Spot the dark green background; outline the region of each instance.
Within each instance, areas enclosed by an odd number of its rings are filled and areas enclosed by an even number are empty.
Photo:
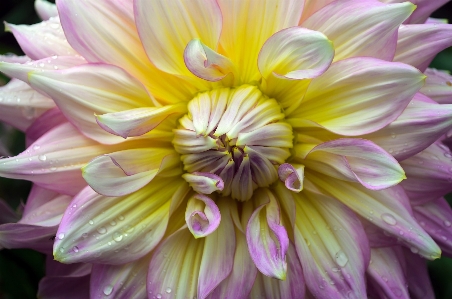
[[[0,299],[21,299],[36,298],[38,282],[44,276],[44,256],[32,250],[19,249],[15,250],[0,250]],[[40,21],[33,8],[34,0],[0,0],[0,21],[4,20],[14,24],[32,24]],[[452,299],[452,259],[444,257],[429,264],[429,270],[438,299]],[[0,198],[7,200],[15,208],[25,201],[30,188],[29,182],[0,178]],[[5,143],[12,155],[20,153],[24,148],[24,135],[20,132],[0,127],[0,142]],[[0,54],[9,53],[23,54],[10,33],[6,33],[2,31],[0,35]],[[448,70],[452,72],[452,47],[439,54],[432,64],[435,68]],[[452,2],[434,13],[434,17],[452,19]],[[7,78],[0,74],[0,86],[7,82]]]

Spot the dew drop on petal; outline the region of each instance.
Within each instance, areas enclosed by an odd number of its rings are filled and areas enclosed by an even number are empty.
[[[94,224],[94,221],[93,220],[89,220],[89,224],[92,225]]]
[[[117,232],[116,231],[113,235],[113,237],[114,241],[119,242],[123,239],[123,235],[121,233]]]
[[[156,298],[161,299],[162,297],[162,295],[160,293],[156,295]]]
[[[172,289],[168,287],[166,290],[166,293],[169,293],[167,294],[171,293]]]
[[[417,248],[413,247],[410,248],[410,249],[412,253],[417,254],[419,251]]]
[[[59,233],[58,235],[58,239],[62,240],[65,236],[65,234],[63,233]]]
[[[104,227],[101,227],[96,230],[101,234],[105,234],[107,231],[108,230]]]
[[[117,218],[121,221],[125,219],[126,218],[122,215],[121,215]]]
[[[111,294],[113,290],[113,287],[110,285],[108,285],[104,287],[103,292],[106,296],[107,294],[107,296]]]
[[[393,226],[394,225],[398,224],[397,223],[396,219],[390,214],[386,213],[383,213],[381,216],[382,220],[386,223]]]
[[[38,158],[40,161],[46,161],[47,159],[48,158],[44,155],[39,155]]]
[[[341,267],[345,267],[348,261],[348,258],[344,252],[340,250],[340,251],[337,252],[335,256],[336,263]]]
[[[110,223],[111,226],[115,226],[117,224],[116,221],[112,220]]]
[[[446,227],[450,227],[451,226],[451,222],[450,222],[446,220],[445,219],[444,224]]]
[[[74,246],[73,249],[74,252],[77,253],[79,252],[79,248],[76,246]]]
[[[83,233],[82,236],[85,240],[88,236],[88,234],[87,233]]]

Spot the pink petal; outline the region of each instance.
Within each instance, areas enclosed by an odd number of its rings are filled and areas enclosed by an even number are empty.
[[[408,249],[402,248],[403,252],[406,262],[406,278],[408,285],[408,289],[410,293],[412,299],[434,299],[435,297],[431,282],[430,281],[426,260],[418,255],[413,253]]]
[[[61,27],[60,21],[57,16],[46,21],[32,25],[21,25],[5,24],[6,30],[11,31],[25,54],[33,60],[37,60],[45,58],[51,59],[50,57],[55,55],[66,56],[73,56],[77,54],[68,43]]]
[[[25,63],[33,61],[27,56],[26,55],[22,56],[18,56],[14,54],[8,53],[4,55],[0,55],[0,61],[3,62],[14,63],[18,63],[22,64]]]
[[[413,204],[419,204],[434,200],[452,191],[452,152],[445,146],[438,142],[436,142],[420,153],[405,160],[401,164],[405,171],[408,179],[401,183]]]
[[[8,203],[3,200],[0,199],[0,226],[1,224],[10,223],[14,223],[18,221],[20,219],[19,218],[15,211],[13,211],[11,207],[8,204]]]
[[[327,5],[304,21],[300,26],[322,32],[333,42],[335,51],[335,61],[352,57],[365,56],[378,58],[391,61],[394,56],[397,43],[397,29],[402,22],[409,17],[415,7],[414,5],[408,2],[401,4],[385,5],[377,1],[367,0],[344,0],[340,1],[335,1]]]
[[[94,192],[91,188],[87,187],[74,198],[65,213],[57,232],[53,251],[55,259],[63,263],[88,262],[105,263],[115,265],[127,263],[138,259],[149,253],[161,240],[166,230],[172,206],[178,206],[189,190],[183,179],[171,178],[172,183],[167,185],[168,178],[157,178],[137,192],[123,197],[113,197],[107,198]]]
[[[337,134],[349,136],[355,136],[374,132],[386,126],[396,119],[404,110],[413,96],[423,85],[424,76],[416,69],[404,64],[389,62],[367,57],[359,57],[342,60],[332,64],[328,70],[321,76],[312,80],[304,97],[302,105],[289,115],[287,121],[294,129],[301,129],[307,127],[319,126]]]
[[[405,23],[416,24],[421,24],[425,23],[428,17],[436,10],[450,0],[437,0],[433,1],[429,0],[412,0],[411,2],[417,6],[416,10],[412,14]],[[381,0],[382,2],[391,3],[396,3],[405,2],[405,0]]]
[[[264,44],[259,54],[258,61],[259,70],[264,78],[268,78],[272,74],[280,78],[291,79],[309,79],[317,77],[324,73],[330,65],[333,59],[335,51],[332,43],[323,33],[298,27],[292,27],[280,31],[271,36]]]
[[[179,104],[177,105],[168,105],[161,107],[157,107],[139,108],[117,112],[109,113],[101,115],[96,115],[96,120],[100,127],[109,133],[120,136],[124,138],[138,136],[142,135],[152,130],[156,127],[163,121],[171,115],[180,116],[186,113],[186,104]]]
[[[26,131],[26,146],[28,147],[46,133],[55,127],[67,122],[67,120],[57,107],[53,107],[55,108],[50,109],[45,112],[33,122],[33,125],[29,127]]]
[[[452,46],[452,25],[446,24],[422,24],[418,25],[408,25],[400,26],[396,53],[394,59],[394,61],[402,62],[416,67],[423,72],[438,53],[448,47]]]
[[[441,104],[452,104],[452,76],[448,72],[434,69],[428,67],[424,73],[427,76],[425,85],[421,88],[420,92],[421,92],[433,100]]]
[[[174,170],[180,174],[180,161],[179,156],[174,151],[165,149],[153,148],[139,148],[137,149],[129,149],[96,157],[86,165],[82,167],[82,173],[83,177],[86,181],[96,192],[106,196],[121,196],[129,194],[138,190],[148,184],[157,175],[165,170]]]
[[[410,299],[406,286],[407,284],[405,276],[405,261],[401,247],[388,247],[384,248],[371,248],[371,257],[372,261],[367,270],[370,284],[372,284],[372,288],[379,294],[381,298],[393,298]],[[413,261],[409,261],[411,264]]]
[[[247,224],[246,235],[249,251],[252,259],[259,271],[265,275],[282,280],[286,278],[287,271],[286,254],[289,244],[287,232],[281,222],[280,210],[276,198],[269,190],[263,189],[255,194],[255,198],[259,198],[259,201],[264,203],[257,207],[249,219]]]
[[[214,201],[208,197],[200,194],[197,194],[190,198],[187,204],[185,215],[185,219],[188,228],[195,238],[199,238],[204,237],[212,233],[217,229],[219,225],[221,220],[221,216],[220,211]]]
[[[57,230],[58,226],[51,226],[49,227],[18,223],[8,223],[0,225],[0,248],[4,247],[9,249],[16,248],[29,248],[49,255],[52,251],[53,239]]]
[[[216,1],[208,1],[194,0],[188,5],[176,0],[159,0],[150,2],[143,0],[134,0],[136,21],[141,40],[149,58],[157,68],[170,74],[189,75],[190,73],[185,66],[184,59],[184,50],[189,42],[194,38],[198,38],[209,48],[216,50],[222,26],[222,15],[219,7]]]
[[[278,169],[278,173],[280,180],[284,182],[286,187],[290,190],[295,192],[299,192],[303,189],[304,169],[304,165],[299,164],[295,164],[295,167],[289,163],[285,163],[280,165]]]
[[[34,6],[37,13],[39,17],[43,20],[47,20],[50,18],[58,16],[58,13],[56,5],[45,0],[35,0]]]
[[[28,84],[13,78],[9,83],[1,87],[0,88],[0,99],[1,97],[0,106],[0,119],[9,124],[22,131],[27,130],[30,126],[38,117],[51,108],[55,107],[54,103],[51,99],[44,96],[33,89]]]
[[[61,71],[45,72],[35,72],[29,75],[29,81],[33,87],[43,91],[52,98],[65,116],[82,132],[88,137],[103,143],[109,144],[122,142],[123,139],[105,132],[97,123],[94,114],[102,114],[126,110],[136,108],[142,106],[152,106],[152,100],[143,85],[123,70],[113,65],[97,64],[88,64]]]
[[[187,173],[181,176],[188,182],[195,192],[206,194],[210,194],[216,191],[222,191],[224,187],[224,183],[221,177],[210,173],[195,172],[191,174]]]
[[[408,106],[398,118],[386,127],[373,133],[361,136],[361,137],[371,140],[383,148],[398,160],[401,161],[421,152],[449,130],[452,126],[452,105],[439,105],[420,93],[417,93]]]
[[[358,219],[350,209],[333,198],[319,194],[304,191],[295,195],[297,216],[295,222],[294,236],[296,250],[302,266],[306,284],[310,292],[317,298],[331,299],[336,298],[364,298],[366,293],[364,273],[369,261],[370,255],[367,238]]]
[[[306,157],[305,163],[309,168],[333,177],[346,180],[359,182],[368,189],[377,190],[384,189],[397,184],[406,177],[402,168],[394,158],[381,148],[369,140],[361,139],[348,139],[344,138],[322,143],[313,148]],[[311,165],[311,160],[315,162]]]

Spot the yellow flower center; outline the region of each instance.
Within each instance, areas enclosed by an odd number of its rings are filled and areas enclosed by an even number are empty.
[[[277,169],[290,155],[289,148],[293,147],[293,135],[291,126],[284,122],[284,114],[276,101],[265,96],[256,86],[248,85],[243,85],[236,88],[220,88],[198,94],[188,105],[188,113],[179,120],[180,126],[175,131],[175,136],[173,141],[176,151],[180,153],[185,169],[188,173],[210,173],[218,176],[224,181],[224,188],[219,192],[223,195],[242,201],[250,199],[255,188],[268,186],[278,179]]]

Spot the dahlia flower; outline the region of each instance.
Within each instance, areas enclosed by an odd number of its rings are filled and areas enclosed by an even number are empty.
[[[452,165],[450,149],[441,144],[452,126],[451,90],[428,65],[439,51],[452,45],[452,26],[427,17],[446,1],[417,0],[415,4],[399,1],[355,0],[133,0],[56,0],[56,6],[40,0],[35,5],[44,22],[31,26],[7,24],[27,57],[4,56],[0,71],[13,79],[2,90],[0,119],[26,132],[27,148],[22,154],[0,160],[0,176],[32,181],[34,185],[19,221],[10,214],[0,227],[0,245],[6,248],[28,247],[48,254],[47,275],[40,284],[39,296],[53,298],[326,298],[431,298],[433,294],[422,258],[433,259],[452,251],[452,211],[442,197],[451,190],[450,173]]]

